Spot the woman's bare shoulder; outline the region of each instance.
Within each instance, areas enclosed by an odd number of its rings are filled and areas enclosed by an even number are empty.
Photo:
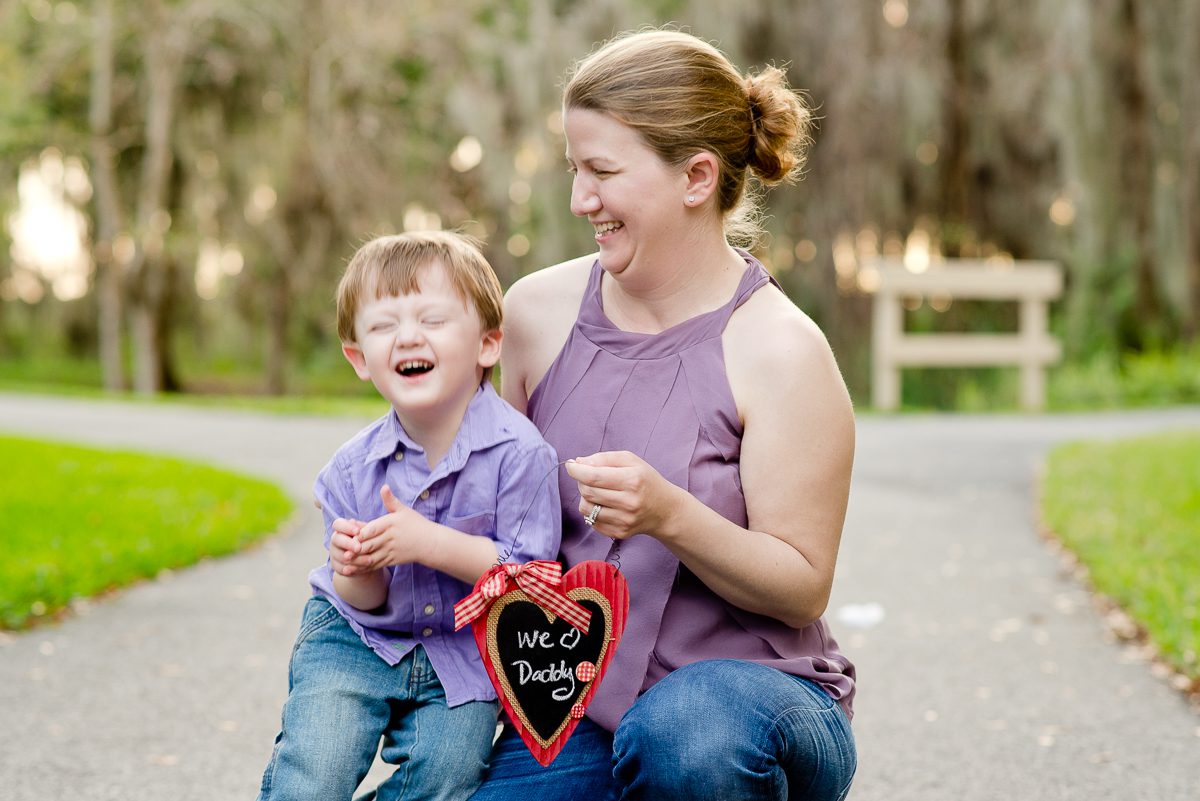
[[[513,283],[506,294],[506,307],[512,307],[517,313],[528,307],[536,308],[547,302],[559,304],[575,298],[577,304],[582,298],[587,282],[590,268],[597,257],[593,254],[572,259],[538,270],[519,279]]]
[[[814,321],[782,292],[772,286],[764,286],[736,311],[729,322],[723,340],[726,352],[726,367],[740,412],[759,400],[786,398],[790,394],[793,402],[805,397],[821,405],[848,406],[848,396],[832,349],[824,334]]]
[[[831,353],[829,345],[823,333],[813,320],[781,291],[771,285],[765,285],[751,296],[732,316],[727,327],[727,342],[735,347],[740,357],[754,359],[756,353],[766,360],[818,358],[822,359]]]
[[[501,354],[503,397],[522,411],[526,401],[565,343],[578,312],[596,256],[590,255],[573,259],[534,272],[514,282],[505,295],[504,310],[504,350]]]

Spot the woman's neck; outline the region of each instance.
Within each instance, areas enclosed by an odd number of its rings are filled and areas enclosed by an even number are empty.
[[[699,315],[721,307],[728,301],[741,278],[745,268],[745,260],[726,243],[722,232],[719,241],[675,249],[669,257],[655,264],[651,280],[642,280],[633,285],[607,273],[601,286],[602,300],[606,316],[620,329],[636,333],[655,334]]]

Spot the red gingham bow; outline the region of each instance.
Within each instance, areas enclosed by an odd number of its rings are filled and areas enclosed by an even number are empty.
[[[558,562],[546,560],[535,560],[524,564],[506,563],[492,567],[478,583],[475,591],[455,604],[455,631],[460,629],[485,613],[494,601],[510,589],[511,580],[534,602],[556,616],[562,618],[575,628],[586,633],[590,622],[591,612],[559,591],[557,587],[561,582],[562,569]]]

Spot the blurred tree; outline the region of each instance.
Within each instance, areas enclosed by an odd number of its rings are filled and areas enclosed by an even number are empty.
[[[146,395],[165,389],[175,389],[164,330],[168,322],[164,307],[168,297],[169,262],[164,243],[173,220],[169,209],[174,152],[172,140],[185,59],[203,39],[203,24],[212,7],[208,2],[185,3],[168,7],[163,0],[149,0],[132,21],[140,44],[142,92],[141,134],[142,158],[136,178],[136,191],[131,218],[134,249],[128,266],[131,336],[134,361],[134,389]]]
[[[1176,56],[1176,74],[1181,90],[1182,124],[1180,128],[1182,141],[1180,170],[1182,177],[1180,192],[1183,226],[1186,231],[1186,244],[1183,249],[1183,258],[1188,267],[1189,306],[1186,321],[1186,329],[1192,342],[1200,342],[1200,80],[1194,80],[1200,73],[1200,4],[1188,2],[1179,30],[1182,42]]]
[[[94,191],[95,225],[93,248],[97,272],[96,289],[98,308],[98,343],[104,386],[108,391],[125,390],[126,382],[123,360],[121,266],[114,257],[114,244],[123,225],[117,184],[116,153],[113,138],[114,70],[114,12],[112,0],[97,0],[94,6],[92,72],[90,92],[89,125],[91,136],[91,179]]]
[[[1117,38],[1112,66],[1113,83],[1120,115],[1116,126],[1122,157],[1120,161],[1121,216],[1131,230],[1122,233],[1131,241],[1135,279],[1134,301],[1127,311],[1129,320],[1123,327],[1123,344],[1141,350],[1151,343],[1160,348],[1165,338],[1163,312],[1157,274],[1158,250],[1155,232],[1155,205],[1154,198],[1155,168],[1153,118],[1150,81],[1148,76],[1145,9],[1133,0],[1121,0],[1116,18]]]
[[[42,37],[39,23],[20,2],[0,3],[0,166],[4,167],[0,183],[5,195],[0,201],[0,263],[0,352],[8,357],[27,358],[30,350],[47,351],[61,344],[61,337],[56,336],[61,318],[72,312],[55,306],[38,274],[25,269],[18,271],[12,259],[8,220],[18,204],[17,185],[21,168],[49,146],[62,139],[70,128],[59,123],[59,115],[79,107],[80,100],[86,101],[86,91],[51,77],[64,73],[76,80],[78,73],[68,68],[77,60],[78,45],[66,39]]]
[[[263,359],[265,390],[273,395],[286,392],[296,317],[302,318],[320,267],[330,260],[331,243],[346,211],[336,205],[338,189],[321,170],[332,151],[349,144],[325,127],[322,103],[330,82],[331,56],[339,30],[335,9],[320,0],[309,0],[299,6],[275,4],[259,7],[259,27],[235,50],[237,91],[210,95],[214,124],[206,127],[201,151],[221,165],[219,186],[209,187],[223,198],[225,229],[256,262],[256,268],[245,278],[259,297],[265,323]],[[262,52],[274,56],[263,60]]]
[[[1068,269],[1068,291],[1058,319],[1072,357],[1200,337],[1200,59],[1200,2],[900,0],[848,5],[834,0],[669,0],[408,2],[401,11],[384,0],[237,3],[232,0],[99,0],[85,7],[45,0],[12,0],[0,6],[0,162],[7,176],[49,144],[69,155],[89,154],[95,276],[90,310],[47,298],[26,314],[23,301],[7,300],[0,328],[55,331],[92,327],[94,339],[76,342],[99,353],[108,387],[121,387],[122,317],[126,316],[138,390],[189,382],[190,361],[240,361],[272,392],[286,392],[305,363],[335,351],[330,298],[342,264],[362,238],[410,227],[460,227],[485,239],[487,255],[507,284],[525,272],[593,249],[589,229],[569,214],[559,103],[562,77],[571,63],[616,32],[669,21],[717,44],[745,69],[778,63],[813,102],[819,124],[803,183],[769,193],[769,237],[759,249],[790,293],[825,327],[856,389],[864,384],[871,257],[919,240],[946,255],[1060,259]],[[1007,319],[993,311],[957,309],[921,317],[985,316],[987,326]]]

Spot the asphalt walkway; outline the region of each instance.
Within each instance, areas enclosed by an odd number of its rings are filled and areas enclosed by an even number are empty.
[[[1200,427],[1200,409],[1079,416],[865,417],[860,420],[855,477],[829,622],[861,672],[856,721],[861,764],[851,801],[986,801],[994,798],[1189,801],[1200,798],[1200,714],[1152,670],[1141,651],[1115,641],[1087,593],[1036,533],[1036,474],[1046,449],[1065,439],[1118,437],[1156,430]],[[241,555],[203,563],[83,606],[62,623],[0,638],[0,797],[13,801],[36,799],[222,801],[253,798],[276,731],[291,644],[307,590],[306,572],[322,559],[320,518],[309,502],[312,479],[334,449],[366,421],[0,394],[0,431],[183,455],[277,480],[300,502],[296,516],[278,537]],[[6,479],[19,478],[20,465],[5,465]]]

